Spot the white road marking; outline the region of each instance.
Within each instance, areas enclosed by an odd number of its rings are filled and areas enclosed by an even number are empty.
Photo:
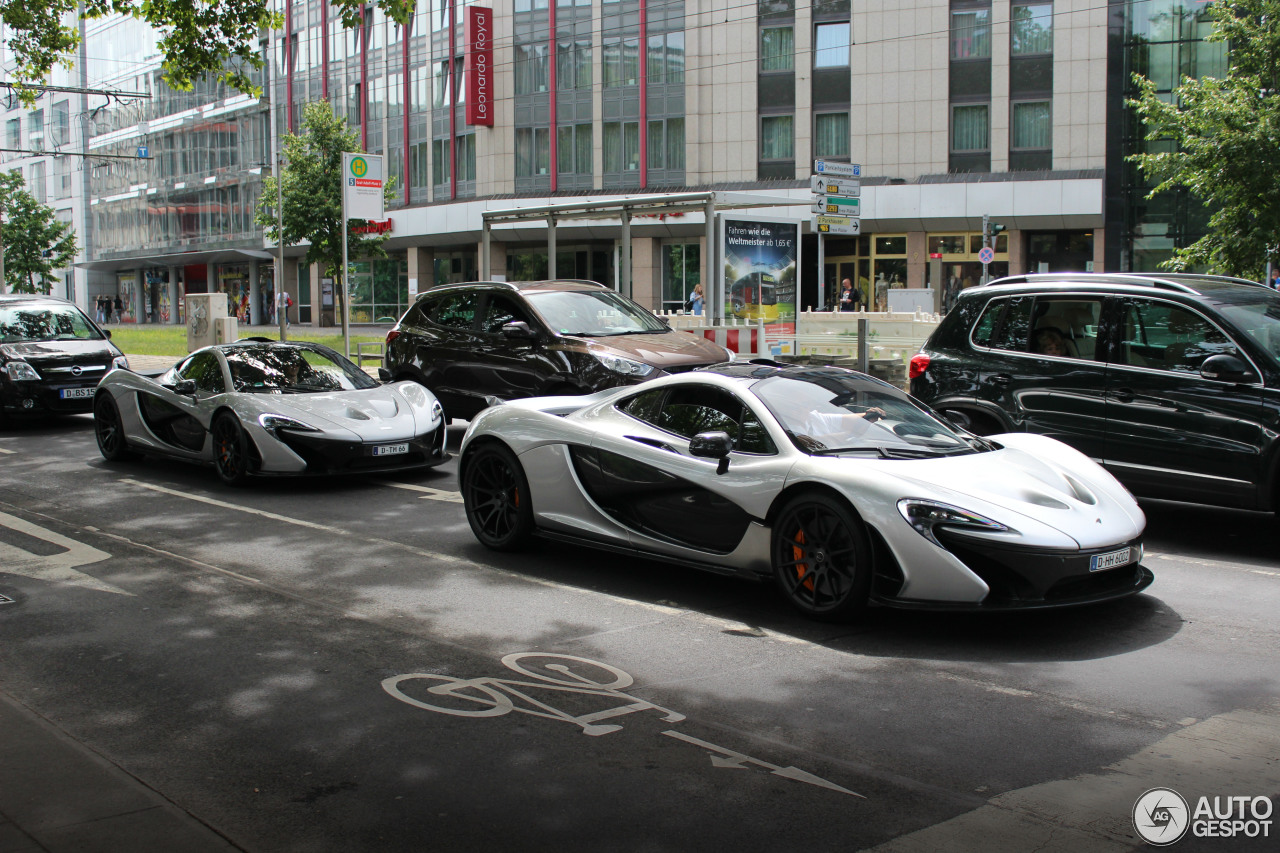
[[[129,592],[84,573],[76,571],[77,567],[89,565],[110,558],[110,554],[5,513],[0,513],[0,525],[65,549],[60,553],[49,555],[39,555],[0,541],[0,572],[46,581],[69,584],[94,590],[130,596]]]
[[[667,730],[662,734],[705,749],[712,753],[711,760],[713,766],[719,768],[745,769],[745,765],[752,764],[769,770],[772,774],[864,799],[865,796],[849,790],[793,766],[780,767],[673,730]]]
[[[119,482],[176,497],[255,515],[273,520],[340,535],[352,535],[347,531],[340,528],[299,519],[199,495],[187,493],[161,486],[123,477]]]
[[[16,451],[0,447],[0,454],[15,454]]]
[[[1221,714],[1177,731],[1148,748],[1097,773],[1048,782],[1000,794],[976,810],[871,848],[876,853],[914,853],[921,850],[980,850],[997,853],[1034,850],[1055,853],[1078,851],[1129,851],[1142,844],[1131,823],[1131,811],[1140,794],[1154,786],[1171,786],[1186,798],[1237,794],[1268,795],[1280,789],[1280,713],[1280,706],[1260,712],[1240,710]]]
[[[383,485],[390,487],[414,491],[423,492],[420,499],[426,499],[457,503],[464,503],[460,492],[437,489],[430,487],[404,483],[384,481],[378,481]]]

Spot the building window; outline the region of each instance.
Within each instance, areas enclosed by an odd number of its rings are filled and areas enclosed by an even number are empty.
[[[1011,148],[1016,150],[1025,149],[1050,149],[1052,144],[1051,103],[1047,101],[1021,102],[1012,104],[1012,121]]]
[[[1051,3],[1030,3],[1011,6],[1011,32],[1010,51],[1013,56],[1044,55],[1053,53],[1053,9]]]
[[[452,103],[450,95],[449,76],[450,62],[446,61],[436,62],[435,73],[435,81],[433,103],[434,108],[442,108],[448,106]]]
[[[675,170],[683,171],[685,167],[685,118],[669,118],[666,122],[666,169]]]
[[[701,247],[699,243],[683,243],[662,245],[662,309],[670,311],[683,309],[695,286],[700,282],[701,266],[700,254]]]
[[[991,29],[990,8],[957,10],[951,13],[951,59],[956,60],[964,59],[991,58]]]
[[[53,145],[59,145],[66,144],[70,140],[69,108],[68,101],[64,100],[54,104],[53,111],[53,121],[51,130]]]
[[[549,59],[546,43],[532,43],[515,46],[515,94],[519,95],[549,91]]]
[[[989,107],[985,104],[957,105],[952,107],[952,151],[989,151],[989,124],[988,117]]]
[[[574,126],[563,126],[558,129],[557,166],[560,174],[568,174],[591,175],[593,167],[592,158],[592,124],[581,124]]]
[[[526,177],[549,174],[549,130],[545,128],[517,128],[515,132],[515,177]]]
[[[441,186],[450,183],[450,157],[449,138],[437,139],[432,141],[433,182],[435,186]]]
[[[476,177],[476,157],[475,134],[471,133],[457,137],[457,181],[474,181]]]
[[[662,120],[648,122],[647,141],[647,164],[649,169],[663,169],[665,161],[665,128]]]
[[[572,89],[589,89],[593,83],[591,70],[592,52],[590,40],[563,40],[558,43],[557,54],[557,89],[561,91]]]
[[[849,113],[845,112],[814,115],[814,154],[818,157],[849,157],[850,150]]]
[[[850,22],[818,24],[815,28],[814,53],[814,68],[848,67],[849,63],[850,33]]]
[[[794,160],[794,152],[793,116],[766,116],[761,118],[760,160]]]
[[[13,148],[21,148],[21,118],[13,118],[6,121],[6,129],[7,130],[6,137],[8,147]]]
[[[640,40],[636,37],[613,37],[603,41],[603,87],[608,88],[638,84]]]
[[[603,142],[604,172],[616,174],[621,172],[639,170],[639,122],[610,122],[602,124]]]
[[[30,194],[38,204],[45,204],[47,200],[46,175],[46,169],[44,160],[32,164],[30,172],[29,185],[29,190]]]
[[[679,85],[684,83],[685,60],[683,31],[649,36],[649,42],[647,64],[648,81],[652,84],[670,84]]]
[[[760,32],[760,72],[794,71],[794,31],[792,26],[763,28]]]
[[[419,188],[427,186],[429,175],[429,163],[428,159],[429,143],[425,142],[419,142],[410,145],[410,163],[409,182],[411,187]]]

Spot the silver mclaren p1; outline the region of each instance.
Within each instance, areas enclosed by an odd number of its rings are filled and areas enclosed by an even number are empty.
[[[155,379],[119,368],[108,373],[97,387],[93,407],[97,444],[104,458],[115,462],[142,452],[213,464],[221,480],[236,485],[255,475],[298,475],[373,472],[435,466],[450,458],[445,451],[446,422],[440,405],[428,389],[410,381],[381,385],[339,353],[319,344],[254,339],[199,349]]]
[[[476,538],[493,550],[515,549],[537,535],[748,577],[773,577],[792,604],[812,618],[847,620],[869,602],[909,608],[960,609],[1042,608],[1096,602],[1137,594],[1154,580],[1141,561],[1145,517],[1131,495],[1102,467],[1065,444],[1041,435],[1015,434],[979,438],[953,426],[894,387],[855,371],[756,362],[722,365],[584,397],[534,398],[494,406],[473,419],[461,445],[460,478],[466,514]]]

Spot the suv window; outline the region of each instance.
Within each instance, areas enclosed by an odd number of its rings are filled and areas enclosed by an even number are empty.
[[[1032,351],[1043,352],[1035,346],[1049,334],[1043,330],[1053,330],[1061,340],[1062,356],[1093,360],[1095,356],[1098,326],[1102,311],[1102,300],[1076,297],[1037,297],[1033,316],[1035,317]]]
[[[1009,300],[1000,322],[995,330],[990,344],[991,348],[1021,352],[1027,352],[1029,340],[1032,329],[1032,310],[1034,301],[1033,297],[1020,297]]]
[[[501,293],[491,293],[481,326],[484,332],[494,334],[501,334],[503,326],[511,322],[523,321],[530,324],[530,318],[527,311],[514,299],[509,295]]]
[[[690,439],[700,433],[710,431],[724,431],[734,440],[734,451],[759,454],[772,454],[776,451],[763,426],[753,412],[732,394],[721,389],[702,386],[680,386],[668,392],[662,389],[637,395],[619,407],[632,416],[665,430]]]
[[[1125,305],[1122,326],[1122,336],[1119,360],[1123,364],[1198,374],[1202,362],[1211,355],[1222,354],[1239,355],[1238,349],[1224,333],[1201,315],[1173,303],[1151,300],[1132,300]]]
[[[431,321],[439,325],[453,328],[470,329],[474,322],[479,295],[476,291],[460,291],[444,294],[429,300],[422,306],[423,314]]]

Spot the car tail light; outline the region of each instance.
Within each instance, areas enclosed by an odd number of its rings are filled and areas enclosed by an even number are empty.
[[[912,357],[909,363],[909,379],[914,379],[923,375],[926,371],[930,363],[930,358],[927,354],[919,353]]]
[[[400,331],[397,329],[393,329],[388,332],[385,340],[385,344],[389,345],[400,335]]]

